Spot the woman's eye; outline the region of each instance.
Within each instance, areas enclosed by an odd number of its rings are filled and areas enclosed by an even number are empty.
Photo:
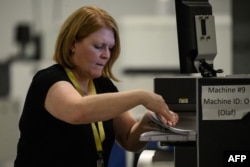
[[[95,45],[93,46],[97,49],[102,49],[103,47],[103,45]]]
[[[100,50],[105,48],[107,46],[105,45],[94,45],[95,48]],[[111,51],[113,48],[113,46],[106,48],[109,49]]]
[[[101,46],[95,46],[96,49],[101,49]]]

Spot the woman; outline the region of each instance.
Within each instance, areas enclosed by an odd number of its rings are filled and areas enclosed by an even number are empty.
[[[119,92],[110,79],[117,81],[111,70],[112,67],[119,55],[120,51],[120,43],[117,24],[113,18],[105,11],[99,8],[91,6],[85,6],[77,10],[69,16],[62,26],[56,42],[54,57],[56,64],[41,70],[34,76],[28,92],[19,125],[21,134],[19,139],[17,155],[15,162],[15,167],[26,167],[30,166],[35,167],[65,166],[78,167],[87,166],[91,167],[96,166],[107,166],[111,149],[115,140],[125,149],[134,152],[140,151],[147,144],[144,142],[140,142],[139,138],[142,133],[151,129],[146,126],[148,121],[146,114],[138,123],[128,111],[134,107],[142,105],[149,110],[148,115],[152,111],[162,116],[169,125],[175,125],[178,120],[178,115],[168,109],[168,107],[161,96],[151,92],[143,90],[135,90]]]

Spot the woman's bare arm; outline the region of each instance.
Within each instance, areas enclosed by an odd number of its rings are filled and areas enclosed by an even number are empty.
[[[168,112],[168,108],[161,96],[155,94],[144,90],[136,90],[120,92],[91,95],[82,97],[69,82],[61,81],[56,83],[49,89],[45,102],[45,108],[54,116],[59,119],[72,124],[84,124],[92,122],[107,120],[116,117],[120,114],[138,105],[142,105],[151,110],[158,113],[169,120],[173,119]]]

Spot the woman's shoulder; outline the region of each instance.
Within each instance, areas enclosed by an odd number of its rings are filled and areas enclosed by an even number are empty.
[[[118,90],[116,86],[114,84],[110,78],[102,76],[103,77],[101,77],[94,79],[94,82],[96,87],[99,91],[100,92],[117,92]]]
[[[54,64],[46,68],[41,69],[34,75],[33,80],[32,79],[33,84],[43,85],[47,85],[51,86],[54,83],[58,81],[69,81],[69,80],[64,69],[61,65],[57,64]]]
[[[61,65],[57,64],[53,64],[53,65],[47,67],[39,70],[35,75],[36,76],[37,76],[41,75],[45,73],[45,74],[50,73],[60,73],[64,71],[64,69]]]
[[[65,76],[67,76],[64,74],[66,74],[64,69],[61,65],[57,64],[54,64],[50,66],[39,70],[34,76],[33,79],[43,78],[44,77],[48,79],[51,77],[54,78]]]

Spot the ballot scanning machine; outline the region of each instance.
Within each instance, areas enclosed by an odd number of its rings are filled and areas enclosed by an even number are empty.
[[[175,147],[174,152],[174,167],[209,167],[250,166],[250,137],[249,133],[250,125],[250,75],[246,74],[244,75],[218,76],[219,73],[223,73],[223,69],[214,69],[213,61],[217,53],[214,15],[212,15],[212,8],[208,0],[175,0],[178,39],[180,68],[180,75],[154,79],[154,91],[162,96],[172,111],[179,112],[180,120],[176,128],[191,129],[196,131],[195,138],[182,137],[169,138],[167,133],[162,136],[151,136],[146,133],[141,135],[140,140],[145,141],[158,141],[163,145],[171,145]],[[197,72],[200,76],[192,75]]]

